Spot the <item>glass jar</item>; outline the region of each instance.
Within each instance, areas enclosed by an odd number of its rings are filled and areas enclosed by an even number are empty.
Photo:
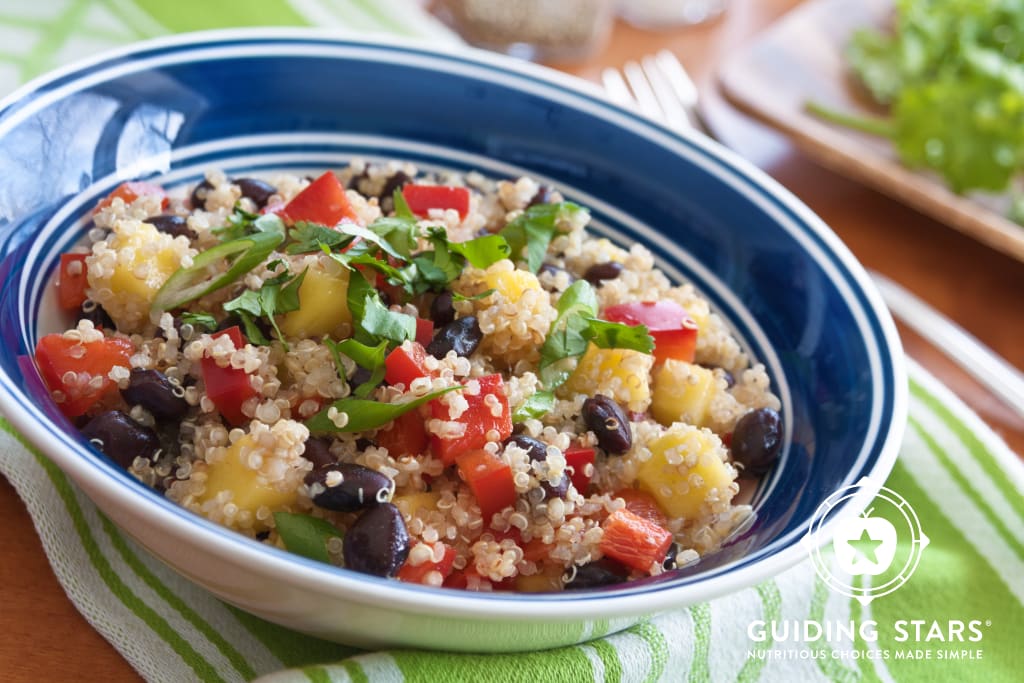
[[[469,43],[476,46],[536,61],[562,62],[583,60],[600,50],[607,40],[613,20],[614,0],[438,0],[438,14]]]
[[[727,8],[728,0],[619,0],[617,7],[620,15],[632,25],[645,29],[666,29],[681,25],[690,25],[702,23],[718,16]]]

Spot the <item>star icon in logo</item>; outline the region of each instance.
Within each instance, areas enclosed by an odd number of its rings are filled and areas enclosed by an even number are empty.
[[[885,542],[882,540],[876,540],[871,537],[866,527],[859,538],[849,540],[848,543],[860,556],[874,564],[879,563],[876,554],[876,550]]]

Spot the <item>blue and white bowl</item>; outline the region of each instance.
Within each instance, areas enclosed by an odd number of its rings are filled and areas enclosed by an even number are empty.
[[[867,476],[882,483],[894,463],[905,420],[907,387],[896,328],[864,271],[833,233],[799,201],[765,175],[705,138],[672,132],[605,101],[596,89],[553,72],[480,52],[450,52],[287,30],[203,33],[147,43],[77,65],[34,82],[0,103],[0,337],[0,405],[12,423],[61,467],[113,521],[172,567],[230,603],[286,626],[347,643],[484,651],[526,650],[566,644],[631,625],[644,616],[712,598],[767,579],[807,557],[800,541],[816,508],[832,493]],[[667,274],[695,282],[769,372],[782,401],[788,437],[780,462],[753,494],[757,521],[729,545],[692,568],[620,587],[555,594],[477,594],[407,585],[323,565],[259,544],[182,510],[145,487],[87,445],[55,407],[28,358],[41,335],[60,328],[48,293],[59,255],[87,231],[89,207],[124,179],[154,177],[166,184],[194,182],[211,166],[232,174],[273,169],[313,170],[340,165],[352,157],[410,159],[423,168],[476,169],[502,178],[529,173],[593,210],[595,229],[626,245],[637,240],[650,246]]]

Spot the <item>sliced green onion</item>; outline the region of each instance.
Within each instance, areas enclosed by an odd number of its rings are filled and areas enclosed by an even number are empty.
[[[178,269],[159,290],[151,307],[154,312],[172,310],[230,284],[261,263],[284,239],[283,235],[276,231],[256,233],[228,241],[202,252],[195,257],[192,266]],[[227,272],[221,272],[223,264],[230,264]]]

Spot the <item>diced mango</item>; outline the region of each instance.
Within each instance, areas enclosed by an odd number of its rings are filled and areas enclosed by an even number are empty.
[[[258,471],[251,468],[241,457],[243,448],[250,448],[255,445],[251,435],[245,435],[236,441],[227,451],[224,458],[208,466],[205,490],[199,499],[200,503],[214,498],[222,491],[231,491],[231,502],[241,511],[246,510],[252,513],[255,523],[254,528],[261,530],[266,529],[266,524],[256,518],[256,512],[263,505],[273,511],[282,510],[296,502],[297,490],[281,491],[263,481]]]
[[[518,269],[510,269],[502,265],[509,262],[498,262],[484,271],[483,278],[485,285],[484,290],[493,289],[506,300],[510,302],[517,302],[527,290],[540,290],[541,286],[538,279],[533,273]]]
[[[298,291],[300,308],[285,314],[279,320],[279,325],[283,334],[287,337],[296,338],[317,338],[327,334],[339,339],[343,335],[343,331],[352,321],[352,316],[348,306],[347,295],[349,279],[349,270],[342,268],[330,271],[319,265],[309,268]]]
[[[697,426],[706,426],[709,421],[709,407],[718,388],[713,371],[694,364],[668,358],[654,373],[651,412],[656,420],[666,426],[676,422],[683,422]]]
[[[412,494],[396,495],[391,502],[395,505],[406,519],[411,519],[417,515],[420,511],[427,512],[437,509],[437,504],[440,498],[440,494],[435,492],[421,492]]]
[[[558,592],[562,590],[562,583],[563,569],[558,566],[551,565],[546,567],[539,573],[527,576],[525,575],[518,575],[515,580],[515,587],[517,591],[522,592],[534,593],[549,592]]]
[[[694,519],[710,511],[704,509],[706,503],[733,497],[729,488],[736,474],[725,462],[726,450],[717,437],[708,431],[677,423],[650,444],[651,458],[642,464],[637,475],[637,486],[654,497],[662,509],[671,517]],[[710,502],[708,497],[715,492]]]
[[[598,393],[608,394],[631,411],[644,412],[651,402],[650,383],[650,374],[654,356],[630,349],[602,349],[591,343],[566,383],[567,389],[573,392],[591,395]]]
[[[89,296],[101,304],[122,331],[131,332],[148,320],[149,309],[160,287],[182,264],[182,257],[196,253],[191,248],[183,247],[171,235],[158,231],[152,224],[124,221],[116,224],[112,235],[87,258],[89,291]]]

